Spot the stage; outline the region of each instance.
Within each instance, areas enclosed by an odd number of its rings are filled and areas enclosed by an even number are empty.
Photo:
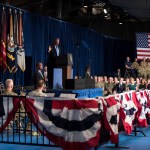
[[[102,96],[103,94],[103,89],[101,88],[88,88],[86,89],[47,89],[46,93],[48,93],[48,96],[53,97],[69,97],[69,96],[73,98],[96,98],[94,97]],[[23,89],[26,94],[27,94],[31,91],[35,89],[34,88],[33,86],[24,86]],[[22,89],[22,87],[18,86],[16,87],[14,87],[15,92],[19,94],[20,94],[20,92]]]
[[[88,89],[79,89],[75,90],[77,89],[72,90],[64,89],[49,89],[48,88],[47,93],[52,93],[52,97],[54,94],[54,97],[66,97],[64,96],[68,97],[71,96],[69,97],[82,98],[94,98],[100,96],[104,95],[103,94],[103,89],[101,88],[90,88]]]

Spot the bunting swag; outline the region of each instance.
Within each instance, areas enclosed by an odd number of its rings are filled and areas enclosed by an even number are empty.
[[[10,74],[11,73],[15,71],[15,56],[14,45],[14,41],[13,26],[13,21],[12,12],[10,8],[9,11],[9,23],[10,27],[9,25],[9,31],[7,37],[7,63]]]
[[[124,127],[126,131],[127,134],[131,134],[132,132],[132,128],[133,122],[136,116],[137,111],[138,113],[138,108],[139,108],[137,103],[136,94],[135,92],[131,91],[132,92],[128,92],[120,94],[120,101],[121,105],[120,116],[124,125]],[[140,109],[139,111],[141,111]]]
[[[136,95],[138,100],[141,105],[141,112],[138,118],[138,124],[143,127],[144,127],[148,126],[147,122],[146,115],[149,111],[149,109],[147,105],[148,103],[148,98],[146,94],[146,91],[139,91],[141,92],[136,92]]]
[[[14,118],[15,114],[19,108],[20,104],[19,102],[19,98],[11,97],[4,97],[0,96],[0,132],[2,132],[8,125],[13,118]]]
[[[20,31],[18,33],[19,37],[18,41],[19,39],[19,46],[18,44],[19,49],[17,51],[17,63],[21,70],[24,72],[26,68],[25,60],[25,56],[24,43],[23,33],[23,29],[22,24],[23,26],[22,19],[22,13],[20,10],[19,19],[19,27],[18,25],[19,29],[18,31]]]
[[[105,97],[101,100],[103,100],[104,110],[104,116],[103,114],[104,123],[107,128],[110,132],[111,133],[110,135],[112,136],[110,136],[112,144],[113,143],[117,143],[119,142],[118,137],[118,129],[119,117],[119,113],[118,113],[120,109],[121,105],[115,98],[114,96],[107,96],[109,97]]]
[[[101,120],[102,113],[103,109],[102,102],[95,99],[81,100],[56,99],[44,98],[39,98],[35,97],[37,98],[27,98],[26,100],[26,104],[27,112],[33,112],[29,114],[29,116],[31,120],[35,125],[36,126],[37,124],[36,119],[39,123],[38,124],[38,128],[42,133],[43,135],[42,128],[41,129],[39,125],[40,125],[45,128],[44,134],[53,142],[58,145],[62,147],[65,150],[78,150],[76,149],[88,150],[93,147],[97,146],[100,137],[99,133],[101,126],[100,120]],[[23,103],[25,103],[24,100]],[[30,115],[32,114],[33,116]]]
[[[6,56],[6,13],[4,8],[3,8],[1,20],[1,34],[0,49],[0,64],[2,67],[3,71],[5,71],[7,67]]]

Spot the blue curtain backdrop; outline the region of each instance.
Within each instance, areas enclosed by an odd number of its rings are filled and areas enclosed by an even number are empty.
[[[19,69],[15,74],[11,75],[7,72],[1,74],[1,81],[5,82],[5,79],[10,77],[14,79],[16,85],[32,85],[32,79],[33,73],[35,69],[35,64],[40,61],[44,64],[46,63],[47,57],[48,46],[52,43],[53,39],[57,37],[61,39],[61,46],[62,54],[71,53],[73,54],[74,63],[73,66],[74,71],[74,76],[78,74],[79,76],[84,77],[84,71],[86,66],[89,65],[91,66],[91,75],[104,75],[113,76],[117,68],[124,69],[124,63],[126,60],[126,56],[130,56],[132,61],[136,57],[135,50],[135,42],[125,41],[99,34],[92,30],[83,28],[79,26],[75,25],[59,20],[54,19],[49,17],[42,16],[23,11],[23,21],[24,43],[25,51],[27,59],[26,63],[32,70],[27,69],[24,73]],[[2,4],[0,10],[2,13]],[[5,8],[7,9],[10,7],[8,6]]]

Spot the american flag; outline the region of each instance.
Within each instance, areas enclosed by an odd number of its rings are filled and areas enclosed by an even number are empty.
[[[139,59],[143,59],[143,57],[150,58],[150,33],[137,33],[136,35],[136,39],[137,53],[137,58]]]

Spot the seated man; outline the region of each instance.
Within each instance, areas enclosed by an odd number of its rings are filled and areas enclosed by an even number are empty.
[[[6,88],[5,89],[3,93],[0,95],[8,95],[17,96],[18,94],[14,92],[13,91],[14,83],[13,85],[13,80],[11,79],[7,79],[5,83]]]
[[[28,93],[28,96],[43,96],[43,97],[48,95],[45,93],[43,93],[44,87],[45,89],[45,84],[44,80],[38,80],[37,84],[36,85],[36,89],[35,90]]]
[[[115,77],[119,78],[118,79],[118,80],[122,77],[121,72],[121,71],[118,67],[116,74],[115,72]]]
[[[109,77],[108,83],[105,84],[104,91],[104,96],[106,96],[112,94],[113,94],[113,90],[115,86],[114,81],[113,83],[113,78],[111,77]]]
[[[123,78],[120,78],[119,83],[115,85],[117,86],[114,87],[114,94],[117,93],[121,93],[125,91],[126,90],[126,86],[124,82],[123,84]]]

